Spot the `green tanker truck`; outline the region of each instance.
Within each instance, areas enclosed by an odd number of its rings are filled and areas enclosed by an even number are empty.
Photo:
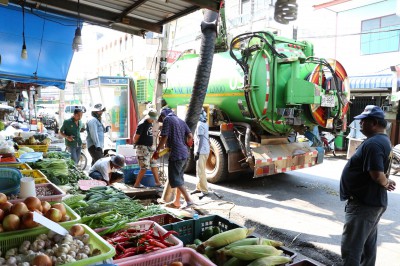
[[[339,62],[314,57],[313,45],[305,41],[297,41],[280,37],[268,32],[244,33],[234,38],[229,51],[214,54],[211,74],[204,105],[209,117],[211,151],[207,163],[207,174],[209,182],[215,183],[230,178],[230,174],[251,169],[256,177],[264,176],[313,166],[323,162],[324,148],[312,147],[306,142],[290,141],[288,137],[295,132],[305,133],[317,125],[327,131],[339,132],[346,129],[346,115],[349,104],[349,86],[346,72]],[[163,92],[163,97],[169,107],[177,109],[177,113],[182,115],[189,102],[198,60],[198,54],[185,54],[170,66],[167,72],[167,85]]]

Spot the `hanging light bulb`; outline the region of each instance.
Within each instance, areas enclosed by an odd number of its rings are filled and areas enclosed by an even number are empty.
[[[22,59],[26,60],[28,57],[28,55],[25,42],[24,43],[22,47],[21,56]]]
[[[79,52],[82,48],[82,41],[81,32],[81,28],[78,26],[75,31],[75,36],[73,40],[72,49],[77,52]]]
[[[77,27],[75,31],[75,34],[72,45],[72,49],[76,52],[80,52],[78,51],[82,50],[82,38],[80,24],[80,13],[79,9],[80,5],[80,1],[78,0],[77,3],[77,8],[78,16]]]
[[[22,5],[23,24],[23,33],[22,31],[23,39],[23,44],[21,54],[21,59],[22,59],[26,60],[28,57],[27,48],[26,50],[25,33],[25,0],[24,1]]]

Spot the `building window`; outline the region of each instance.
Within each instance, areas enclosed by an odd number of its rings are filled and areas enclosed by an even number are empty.
[[[361,28],[362,35],[361,36],[361,54],[364,55],[392,52],[396,52],[400,50],[400,16],[392,15],[382,17],[368,20],[362,21]]]

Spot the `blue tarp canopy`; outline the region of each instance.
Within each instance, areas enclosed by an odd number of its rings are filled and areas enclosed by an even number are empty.
[[[379,75],[357,76],[353,76],[349,77],[350,87],[350,89],[385,89],[392,88],[392,84],[393,76],[392,74],[381,74],[383,75]],[[400,80],[397,81],[398,86],[398,88],[400,84]]]
[[[6,7],[0,5],[0,53],[1,57],[0,70],[0,79],[9,80],[24,83],[30,83],[42,86],[55,86],[61,89],[65,88],[67,74],[73,57],[72,43],[77,25],[75,19],[70,18],[47,13],[35,10],[25,9],[25,34],[28,59],[25,60],[21,58],[21,53],[23,41],[22,34],[23,25],[22,10],[21,6],[10,5]]]

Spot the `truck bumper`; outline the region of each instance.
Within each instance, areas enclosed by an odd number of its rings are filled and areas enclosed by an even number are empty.
[[[252,150],[255,163],[254,172],[254,178],[301,169],[314,166],[314,165],[322,163],[324,153],[323,149],[313,147],[309,147],[308,143],[305,142],[301,143],[294,143],[274,145],[265,145],[255,148]]]

